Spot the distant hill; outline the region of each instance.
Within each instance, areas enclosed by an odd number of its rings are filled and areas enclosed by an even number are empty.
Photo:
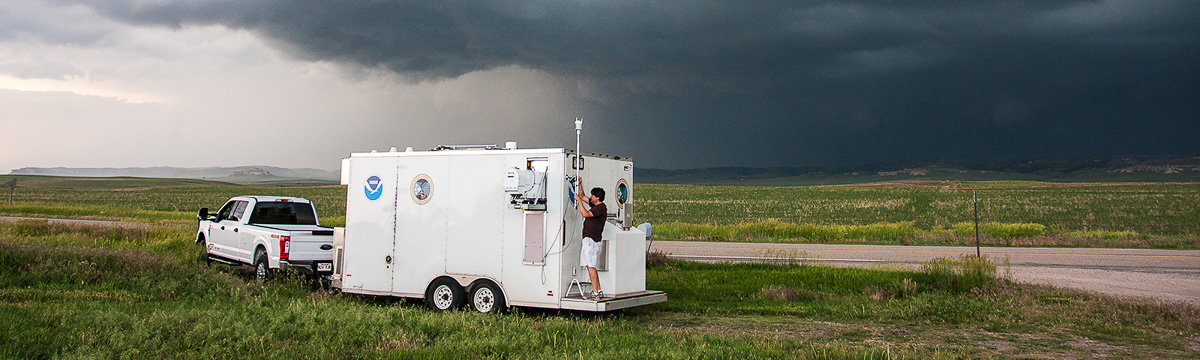
[[[302,183],[307,185],[328,184],[336,184],[340,177],[339,172],[308,168],[294,169],[265,166],[243,166],[239,167],[216,167],[194,168],[162,167],[127,168],[67,168],[61,167],[47,168],[29,167],[12,170],[11,175],[37,175],[83,177],[130,177],[153,178],[198,179],[237,183]]]
[[[1200,157],[1097,157],[1030,160],[998,159],[969,162],[913,162],[864,165],[851,168],[785,167],[754,168],[750,167],[722,167],[675,170],[640,168],[636,169],[636,183],[715,185],[788,186],[852,184],[895,181],[937,181],[941,180],[974,181],[1014,180],[1061,182],[1200,182]],[[340,172],[308,168],[294,169],[264,166],[183,168],[171,167],[123,168],[44,168],[30,167],[13,170],[11,175],[35,175],[85,177],[128,177],[182,179],[198,179],[243,184],[278,185],[325,185],[338,184]]]
[[[1200,157],[1163,158],[1113,157],[1109,158],[1078,158],[1023,161],[1004,159],[958,163],[908,163],[868,165],[850,169],[775,167],[769,168],[727,167],[675,170],[640,168],[636,170],[636,180],[640,183],[716,185],[755,185],[770,186],[850,184],[895,181],[926,181],[949,180],[972,181],[1015,180],[1062,182],[1200,182]]]
[[[241,186],[233,183],[207,180],[176,178],[110,177],[69,177],[38,175],[0,175],[0,184],[5,184],[15,179],[17,188],[65,189],[113,190],[124,189],[138,189],[168,187],[201,186]],[[7,186],[3,190],[7,193]]]

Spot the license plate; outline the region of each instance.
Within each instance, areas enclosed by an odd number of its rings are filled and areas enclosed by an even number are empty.
[[[332,271],[332,263],[318,263],[317,266],[317,270],[320,271]]]

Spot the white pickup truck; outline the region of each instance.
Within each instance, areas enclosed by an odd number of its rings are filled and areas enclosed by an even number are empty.
[[[313,276],[323,276],[332,273],[333,247],[333,228],[319,225],[315,209],[309,200],[291,197],[251,196],[239,196],[230,199],[215,215],[210,215],[207,208],[199,209],[196,242],[205,249],[204,259],[210,263],[214,261],[231,265],[251,265],[255,267],[255,276],[261,282],[271,278],[278,269],[291,269]]]

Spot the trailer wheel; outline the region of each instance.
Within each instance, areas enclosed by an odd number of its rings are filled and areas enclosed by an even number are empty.
[[[470,294],[470,301],[472,308],[481,313],[498,313],[506,309],[504,297],[498,286],[489,281],[481,281],[472,287]]]
[[[273,278],[273,271],[269,267],[268,259],[265,252],[259,252],[254,263],[255,269],[255,279],[260,283],[264,283]]]
[[[433,309],[439,311],[445,311],[454,309],[460,307],[463,302],[463,288],[450,278],[439,278],[433,282],[427,290],[425,298],[428,306]]]

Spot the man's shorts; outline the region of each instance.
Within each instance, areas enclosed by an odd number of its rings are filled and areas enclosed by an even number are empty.
[[[589,237],[584,237],[582,241],[582,248],[580,258],[580,264],[588,267],[595,268],[597,264],[598,252],[599,254],[602,243],[594,241]]]

